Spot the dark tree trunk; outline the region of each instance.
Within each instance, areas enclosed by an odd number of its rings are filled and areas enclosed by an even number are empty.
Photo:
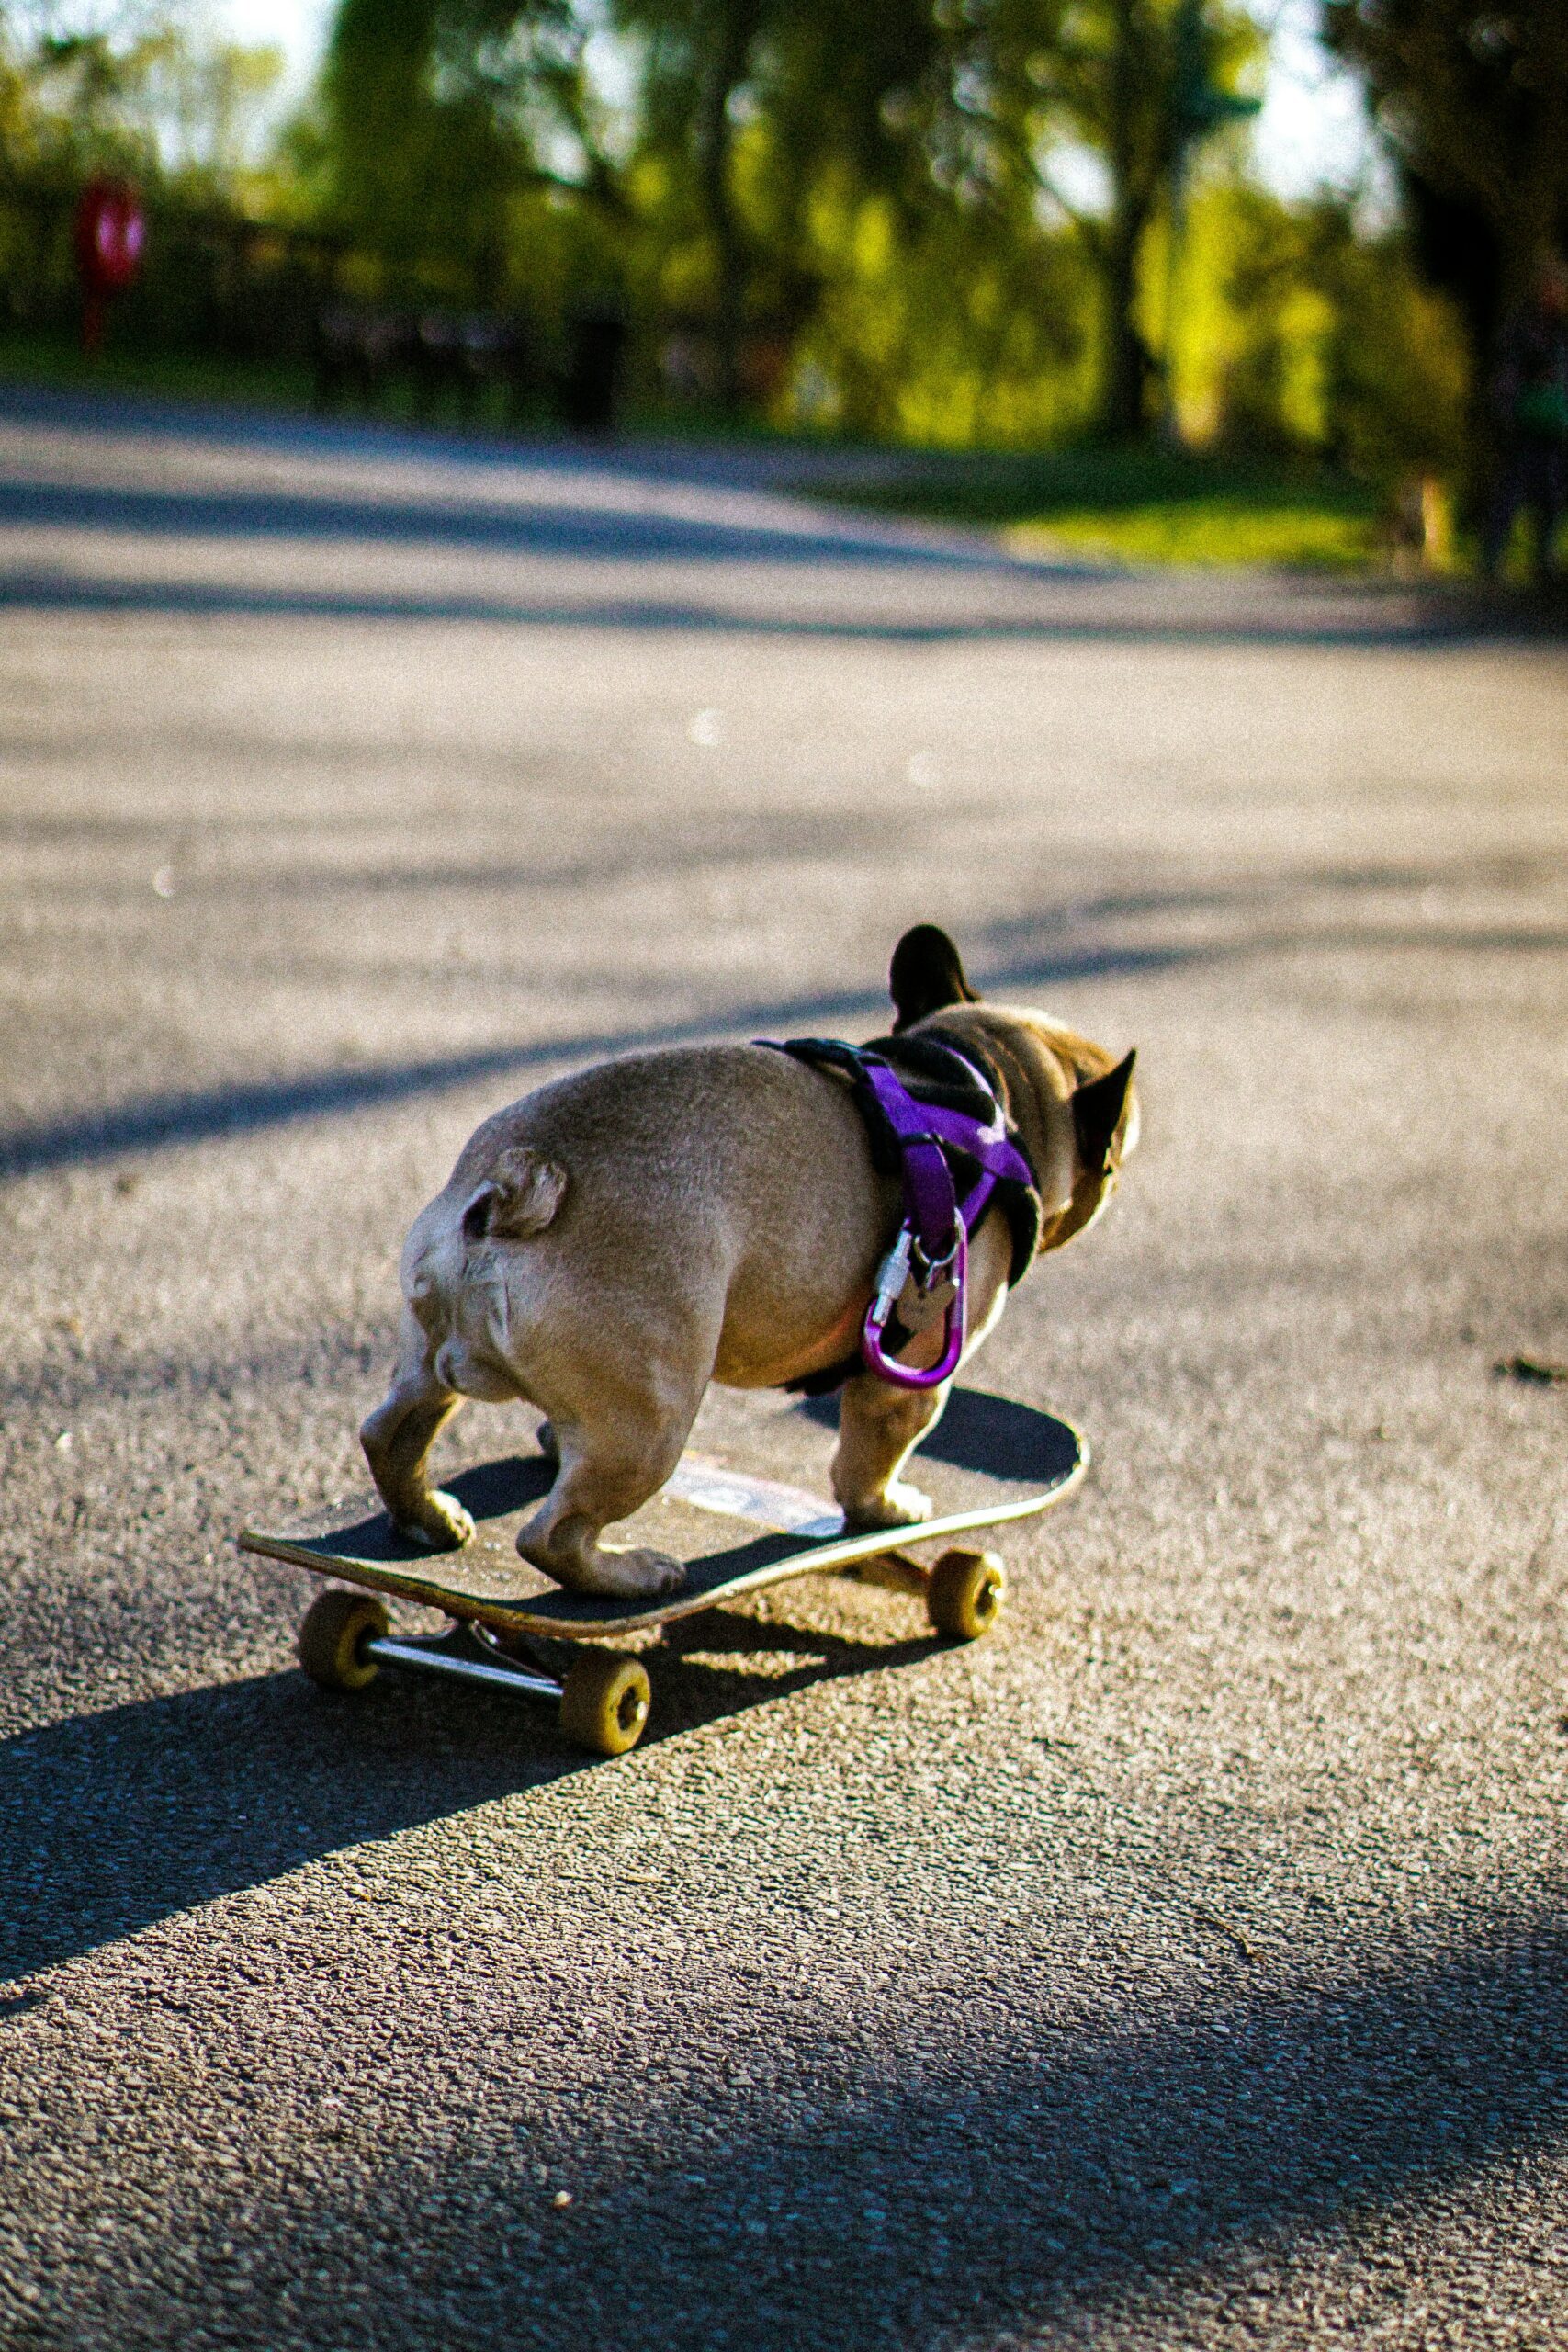
[[[1137,291],[1137,263],[1146,216],[1120,207],[1108,241],[1106,268],[1106,350],[1099,423],[1101,436],[1112,441],[1135,438],[1146,425],[1145,393],[1150,367],[1149,353],[1134,318]]]
[[[735,207],[730,172],[733,138],[729,109],[734,94],[745,78],[752,32],[751,11],[745,0],[719,0],[711,64],[696,123],[696,155],[698,184],[716,256],[716,339],[720,403],[727,414],[734,414],[740,407],[742,329],[744,321],[745,256],[743,234]]]
[[[1101,436],[1124,441],[1137,436],[1145,426],[1150,356],[1135,322],[1139,256],[1153,208],[1154,178],[1149,159],[1139,152],[1141,83],[1156,66],[1141,0],[1112,0],[1107,159],[1112,185],[1112,213],[1103,245],[1106,313],[1104,367],[1098,423]]]

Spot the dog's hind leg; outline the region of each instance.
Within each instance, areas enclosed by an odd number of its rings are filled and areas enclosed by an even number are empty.
[[[599,1541],[604,1527],[630,1517],[657,1492],[676,1466],[705,1382],[697,1382],[688,1408],[671,1415],[669,1398],[629,1398],[623,1388],[612,1400],[595,1399],[592,1412],[578,1418],[556,1406],[550,1414],[551,1447],[558,1470],[547,1498],[516,1538],[519,1555],[571,1590],[617,1597],[653,1596],[673,1589],[684,1579],[684,1564],[652,1548],[606,1546]]]
[[[435,1551],[460,1547],[473,1532],[472,1518],[455,1497],[430,1487],[427,1461],[436,1436],[464,1399],[435,1376],[422,1332],[416,1345],[406,1342],[388,1397],[363,1423],[359,1436],[377,1487],[393,1521],[402,1533]]]

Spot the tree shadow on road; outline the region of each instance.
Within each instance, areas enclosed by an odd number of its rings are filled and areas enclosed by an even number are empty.
[[[865,616],[852,611],[765,612],[746,597],[671,595],[527,596],[456,591],[444,594],[232,583],[193,578],[139,579],[53,569],[35,562],[0,571],[0,609],[31,612],[496,627],[903,647],[1091,645],[1434,651],[1473,643],[1530,641],[1562,635],[1551,615],[1505,614],[1429,595],[1418,614],[1384,609],[1376,591],[1329,590],[1275,609],[1215,600],[1182,612],[1166,609]],[[1107,575],[1053,564],[1050,582],[1107,593]],[[994,560],[976,567],[1020,586],[1048,570]],[[869,560],[883,573],[908,559],[879,554]],[[831,558],[841,568],[864,560],[840,545]],[[757,548],[749,560],[774,561],[773,550]]]
[[[145,1094],[119,1104],[0,1132],[0,1181],[46,1170],[87,1165],[123,1154],[252,1133],[534,1074],[620,1055],[740,1035],[823,1034],[845,1024],[869,1030],[887,1019],[886,1001],[867,989],[845,989],[728,1003],[692,1016],[571,1035],[521,1040],[379,1065],[310,1069],[291,1076]],[[1408,922],[1322,921],[1238,926],[1213,936],[1140,941],[1093,936],[1095,924],[1161,913],[1241,915],[1278,907],[1291,882],[1301,892],[1413,891],[1411,875],[1375,870],[1269,878],[1247,892],[1176,891],[1167,903],[1155,892],[1014,921],[996,927],[998,952],[975,954],[972,969],[987,995],[1053,989],[1077,982],[1199,969],[1285,955],[1367,952],[1554,954],[1568,948],[1568,928],[1557,922],[1470,927],[1420,917]],[[1456,879],[1447,865],[1433,871],[1430,887],[1441,888]]]
[[[1398,2313],[1412,2274],[1441,2291],[1422,2211],[1561,2136],[1568,2120],[1568,1930],[1553,1910],[1504,1907],[1373,1959],[1352,1941],[1258,1981],[1239,1969],[1199,2003],[1145,2004],[1119,2020],[1052,2018],[1053,1964],[1020,1945],[966,1982],[953,1950],[946,1982],[911,1954],[894,2043],[868,2052],[849,2021],[780,2005],[776,2060],[704,2031],[697,1987],[609,2113],[560,2120],[575,2136],[570,2216],[557,2214],[537,2185],[515,2104],[492,2097],[463,2146],[408,2147],[338,2201],[274,2193],[239,2212],[215,2210],[198,2298],[220,2307],[232,2238],[242,2243],[248,2300],[288,2290],[298,2343],[570,2346],[624,2341],[679,2352],[976,2344],[1156,2343],[1298,2339],[1286,2276],[1295,2256],[1392,2229],[1415,2271],[1393,2265],[1383,2304],[1360,2264],[1350,2340],[1364,2342]],[[1461,2303],[1506,2301],[1496,2267],[1553,2260],[1517,2208],[1489,2245],[1462,2221],[1448,2228]],[[838,2096],[800,2097],[857,2052],[859,2080]],[[418,2242],[397,2222],[417,2183]]]

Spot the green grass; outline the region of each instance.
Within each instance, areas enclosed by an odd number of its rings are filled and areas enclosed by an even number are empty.
[[[1364,571],[1379,552],[1375,519],[1297,504],[1251,506],[1215,499],[1202,502],[1168,502],[1108,513],[1069,511],[1007,531],[1008,543],[1020,554],[1038,554],[1062,548],[1111,561],[1201,566],[1253,566],[1335,571]]]
[[[1149,447],[1121,450],[1077,450],[1042,456],[912,458],[896,476],[880,471],[861,486],[843,482],[832,494],[884,511],[995,529],[1021,554],[1061,548],[1111,561],[1203,565],[1264,565],[1333,571],[1366,570],[1379,556],[1381,499],[1374,487],[1337,473],[1258,460],[1225,459]]]

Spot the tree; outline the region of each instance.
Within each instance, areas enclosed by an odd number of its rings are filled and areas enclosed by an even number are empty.
[[[1568,233],[1568,6],[1558,0],[1327,0],[1326,27],[1330,42],[1366,75],[1376,117],[1407,170],[1429,195],[1427,207],[1446,201],[1476,211],[1494,238],[1504,307],[1521,299],[1542,255]]]
[[[637,74],[632,139],[613,161],[601,130],[583,55],[595,11],[576,0],[342,0],[325,79],[333,202],[342,222],[411,269],[415,253],[482,243],[482,189],[494,211],[508,187],[541,179],[564,131],[576,145],[573,188],[623,218],[631,268],[674,311],[705,310],[720,403],[734,412],[750,390],[748,357],[796,344],[829,296],[820,221],[875,218],[905,254],[1007,254],[1001,274],[1026,300],[1028,277],[1051,277],[1045,248],[1067,216],[1103,287],[1100,429],[1126,438],[1148,423],[1154,364],[1141,328],[1142,277],[1152,224],[1174,212],[1187,149],[1238,102],[1228,85],[1260,43],[1254,26],[1223,1],[1061,0],[603,0]],[[1066,206],[1053,171],[1064,144],[1102,159],[1110,198],[1103,210]]]
[[[0,6],[0,181],[19,172],[52,174],[67,187],[99,167],[129,172],[151,186],[178,187],[188,198],[231,193],[252,161],[269,99],[285,70],[281,50],[248,46],[211,38],[195,9],[178,0],[126,0],[116,6]]]
[[[1098,428],[1109,439],[1131,438],[1145,427],[1155,364],[1139,323],[1141,268],[1150,229],[1161,212],[1171,219],[1187,152],[1195,140],[1233,114],[1253,109],[1231,86],[1261,46],[1257,28],[1235,11],[1204,11],[1191,0],[993,0],[988,23],[988,91],[1002,144],[1051,205],[1071,220],[1090,254],[1103,288],[1103,348]],[[1104,164],[1109,201],[1100,212],[1066,198],[1056,165],[1064,143],[1087,150]]]
[[[810,240],[806,217],[814,192],[836,180],[840,199],[875,190],[894,195],[903,211],[931,195],[930,158],[921,141],[932,117],[933,64],[944,42],[929,0],[886,0],[870,11],[852,0],[620,0],[615,21],[639,47],[642,63],[639,107],[642,154],[659,164],[673,193],[673,211],[688,206],[709,254],[720,400],[730,410],[740,403],[744,337],[766,301],[799,327],[820,294],[807,256]],[[744,173],[741,152],[749,146],[755,169]]]
[[[721,402],[728,411],[739,406],[747,255],[732,173],[737,100],[750,74],[753,47],[762,28],[768,0],[632,0],[617,12],[621,26],[641,37],[644,51],[642,94],[646,131],[651,145],[686,175],[712,248],[715,288],[715,335],[719,362]]]
[[[322,76],[323,126],[318,168],[327,215],[383,260],[394,279],[460,299],[490,303],[502,298],[510,216],[519,198],[549,186],[610,209],[620,201],[615,172],[601,145],[582,56],[592,28],[570,0],[343,0],[335,19]]]

